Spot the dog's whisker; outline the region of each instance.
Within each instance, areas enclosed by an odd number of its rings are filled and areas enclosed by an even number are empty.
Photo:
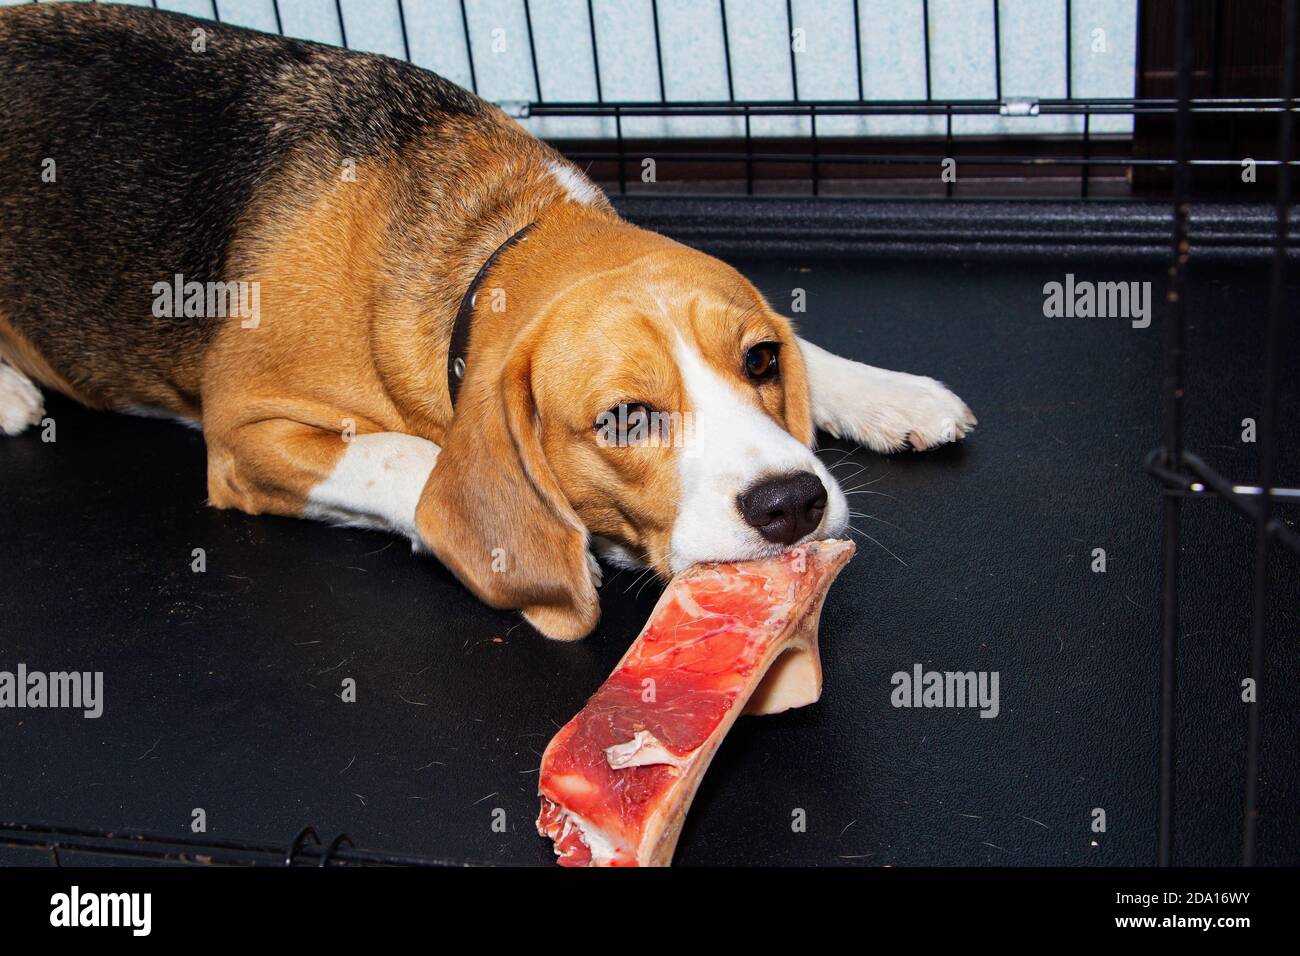
[[[656,578],[655,568],[656,562],[653,550],[646,556],[650,559],[647,569],[651,574],[641,585],[634,596],[638,599],[644,587]],[[666,548],[663,550],[666,552]]]
[[[845,452],[841,457],[828,464],[828,468],[835,468],[842,467],[858,463],[856,458],[852,452]],[[864,467],[869,463],[863,463]]]
[[[860,512],[849,511],[851,517],[865,518],[873,520],[897,530],[905,534],[907,533],[905,529],[893,523],[874,515]]]
[[[651,549],[645,554],[646,562],[646,566],[632,581],[624,591],[625,594],[640,583],[643,589],[645,583],[642,579],[647,579],[647,576],[652,577],[656,574],[655,566],[656,562],[654,551]],[[637,597],[640,593],[640,589],[637,590]]]
[[[636,593],[635,598],[639,599],[641,592],[644,590],[645,586],[652,582],[655,578],[653,574],[644,581],[638,589]]]
[[[881,480],[878,478],[869,481],[865,481],[859,484],[853,485],[850,490],[856,492],[869,487]],[[883,494],[879,492],[873,492],[879,494]]]
[[[895,553],[885,546],[874,537],[850,524],[849,530],[861,535],[866,539],[875,544],[905,567],[908,567],[907,563]]]
[[[651,572],[652,568],[648,566],[640,572],[631,582],[625,590],[624,593],[626,593],[636,586],[641,579]]]
[[[838,452],[840,453],[840,458],[836,460],[836,465],[853,454],[853,450],[847,450],[835,448],[823,448],[821,449],[815,449],[813,453],[819,455],[823,453]]]
[[[886,493],[879,492],[855,488],[855,489],[842,491],[846,495],[871,495],[885,497],[897,501],[897,497]]]
[[[866,466],[864,466],[851,474],[842,478],[839,476],[835,476],[837,481],[844,482],[851,481],[855,479],[864,471]]]
[[[831,463],[827,466],[829,470],[833,471],[839,468],[850,467],[858,464],[858,471],[866,470],[868,463],[860,463],[855,459],[846,457],[835,462]]]

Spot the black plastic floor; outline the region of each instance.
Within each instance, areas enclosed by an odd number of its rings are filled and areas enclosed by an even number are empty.
[[[856,495],[860,553],[831,592],[821,627],[827,687],[822,703],[784,716],[743,719],[726,741],[697,798],[676,857],[684,864],[1151,864],[1155,851],[1160,495],[1140,464],[1160,436],[1161,319],[1141,331],[1118,319],[1045,319],[1042,286],[1070,271],[1083,280],[1151,280],[1158,309],[1164,270],[1099,262],[739,262],[781,309],[796,286],[807,290],[806,335],[854,359],[943,378],[975,408],[982,425],[963,447],[883,458],[827,440],[825,455]],[[358,845],[477,862],[544,865],[553,856],[534,831],[536,771],[545,742],[602,681],[650,613],[658,588],[621,573],[606,585],[600,631],[580,644],[547,643],[514,616],[485,609],[437,565],[381,534],[206,509],[202,436],[169,423],[89,413],[53,397],[56,443],[32,433],[0,443],[0,669],[103,670],[107,710],[98,721],[65,711],[0,711],[0,818],[189,835],[193,809],[205,810],[209,838],[286,843],[303,824],[351,835]],[[1238,685],[1246,673],[1252,529],[1224,504],[1198,500],[1185,505],[1177,861],[1234,864],[1239,852],[1246,710]],[[1261,267],[1196,268],[1190,295],[1188,445],[1235,479],[1253,477],[1256,446],[1241,443],[1242,418],[1258,417],[1265,273]],[[1300,693],[1300,578],[1294,557],[1275,561],[1268,680],[1263,686],[1262,863],[1300,862],[1300,770],[1295,759]],[[891,707],[892,673],[924,668],[1000,672],[1000,713]],[[1283,477],[1300,480],[1295,339],[1289,339]],[[358,703],[338,699],[344,678],[357,681]],[[192,549],[206,549],[207,573],[191,572]],[[1105,548],[1107,572],[1090,571],[1093,548]],[[45,862],[40,855],[9,850],[0,860]],[[1105,810],[1106,832],[1092,832],[1093,808]],[[806,833],[791,828],[796,810],[806,811]]]

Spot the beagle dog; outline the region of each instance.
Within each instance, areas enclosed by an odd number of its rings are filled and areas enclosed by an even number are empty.
[[[434,74],[394,60],[128,6],[42,3],[0,9],[0,430],[14,435],[43,417],[38,383],[97,409],[177,418],[203,429],[211,505],[389,530],[436,556],[488,605],[518,610],[545,636],[569,640],[589,634],[599,617],[597,553],[616,565],[646,565],[666,577],[698,561],[760,558],[810,538],[842,535],[849,520],[845,495],[811,449],[817,428],[885,452],[958,440],[976,424],[968,407],[936,381],[850,362],[803,340],[742,276],[721,261],[624,222],[584,174],[493,106]]]

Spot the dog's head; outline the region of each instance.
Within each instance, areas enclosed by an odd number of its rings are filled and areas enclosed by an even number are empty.
[[[472,365],[422,507],[421,530],[432,546],[478,594],[494,606],[519,607],[542,633],[559,638],[583,637],[594,626],[599,610],[589,565],[591,548],[621,565],[647,564],[664,578],[699,561],[752,559],[771,555],[802,541],[841,534],[849,521],[845,495],[811,450],[814,434],[806,370],[794,330],[740,274],[716,259],[621,224],[571,242],[564,251],[544,258],[547,275],[523,281],[516,270],[506,281],[524,313],[517,328],[495,345],[475,338]]]

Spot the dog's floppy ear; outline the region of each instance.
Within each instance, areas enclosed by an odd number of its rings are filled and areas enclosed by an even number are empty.
[[[472,371],[460,393],[453,421],[417,508],[416,525],[425,543],[476,595],[493,607],[519,609],[530,624],[547,637],[564,640],[580,639],[593,629],[601,612],[590,569],[587,532],[563,494],[543,454],[531,381],[531,348],[526,333],[517,339],[498,376],[485,368]]]
[[[787,430],[799,441],[810,448],[815,445],[816,432],[812,415],[811,398],[811,388],[801,348],[790,321],[778,315],[778,319],[791,329],[789,340],[783,343],[779,360],[784,387],[784,413]]]

